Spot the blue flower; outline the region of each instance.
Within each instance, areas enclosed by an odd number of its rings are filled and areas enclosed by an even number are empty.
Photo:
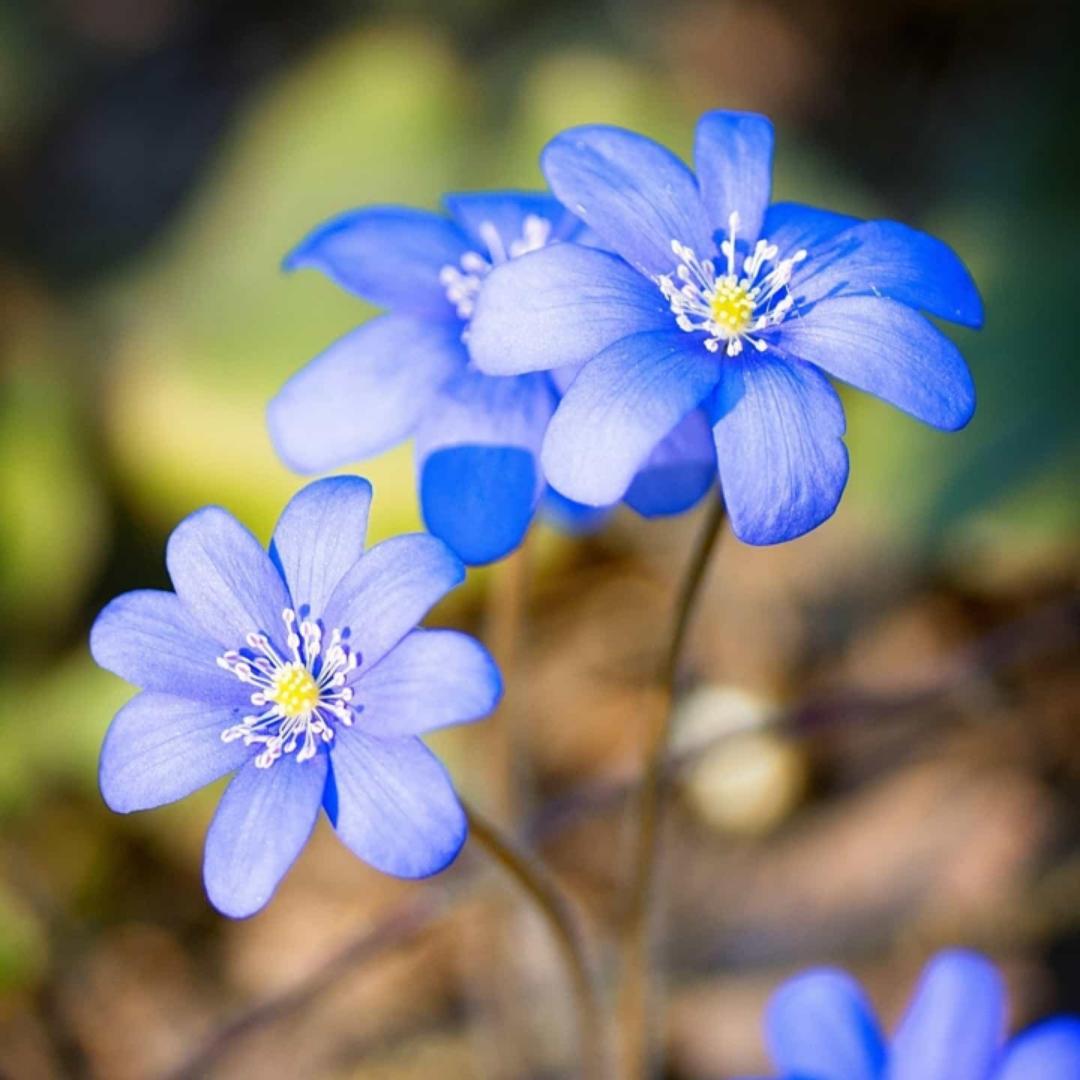
[[[983,957],[966,951],[948,951],[938,954],[927,967],[893,1038],[887,1041],[860,986],[845,973],[826,969],[811,971],[796,977],[777,990],[766,1011],[766,1036],[771,1057],[783,1080],[1076,1080],[1080,1075],[1080,1018],[1065,1017],[1048,1020],[1006,1043],[1006,1003],[1002,980],[993,966]]]
[[[467,563],[484,563],[502,557],[519,545],[547,488],[538,460],[543,437],[560,395],[577,370],[553,363],[554,370],[495,379],[479,373],[470,362],[467,327],[491,267],[580,236],[581,222],[548,195],[504,192],[446,196],[449,216],[407,208],[377,207],[351,211],[317,228],[286,258],[286,268],[314,267],[351,292],[390,311],[344,336],[292,378],[269,405],[269,428],[277,453],[295,472],[314,473],[373,456],[411,437],[415,440],[421,507],[428,530],[446,541]],[[645,516],[680,512],[696,502],[715,483],[715,455],[706,421],[692,416],[654,454],[626,501]],[[591,515],[563,505],[560,520],[574,522]]]
[[[199,510],[181,523],[169,538],[166,561],[175,592],[142,590],[121,595],[101,612],[91,632],[91,650],[97,663],[142,689],[116,716],[103,743],[99,782],[107,805],[126,813],[172,802],[229,773],[236,773],[224,793],[206,839],[204,878],[210,901],[227,916],[246,917],[264,906],[308,839],[322,806],[343,842],[360,858],[386,873],[408,878],[431,875],[451,863],[464,843],[467,822],[448,775],[418,737],[431,729],[480,718],[492,710],[502,690],[498,671],[482,645],[458,632],[414,628],[431,606],[464,579],[464,567],[443,542],[424,534],[396,537],[363,552],[372,489],[365,479],[338,477],[311,483],[292,499],[278,521],[269,554],[237,520],[217,506]]]
[[[538,251],[494,270],[479,297],[470,332],[471,355],[479,369],[494,375],[534,373],[569,363],[584,365],[551,420],[540,457],[548,482],[566,497],[588,505],[606,505],[620,499],[643,462],[684,418],[703,407],[713,430],[721,485],[736,535],[754,545],[789,540],[814,528],[834,512],[849,474],[843,408],[826,374],[869,392],[935,427],[953,431],[967,423],[974,409],[974,387],[960,352],[920,312],[974,327],[982,323],[982,307],[975,285],[957,256],[944,243],[892,221],[864,221],[798,204],[769,204],[773,129],[766,117],[713,111],[699,120],[695,149],[697,177],[667,149],[633,132],[600,125],[561,132],[543,151],[542,166],[553,193],[587,224],[607,251],[566,244]]]

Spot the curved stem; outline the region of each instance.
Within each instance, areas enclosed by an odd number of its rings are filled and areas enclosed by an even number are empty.
[[[467,805],[471,836],[529,895],[547,922],[563,955],[571,980],[579,1017],[582,1076],[591,1080],[605,1080],[607,1059],[604,1013],[600,990],[589,960],[585,940],[578,916],[566,895],[547,869],[492,822]]]
[[[725,506],[719,496],[712,502],[689,562],[676,603],[670,638],[658,676],[665,695],[664,713],[648,745],[637,807],[637,835],[621,944],[622,995],[620,1002],[623,1076],[646,1077],[650,1062],[650,1021],[649,994],[650,914],[663,796],[665,762],[672,729],[677,673],[696,602],[725,519]]]

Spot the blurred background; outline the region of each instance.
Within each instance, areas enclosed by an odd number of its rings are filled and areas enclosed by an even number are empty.
[[[665,877],[666,1076],[716,1078],[763,1070],[759,1010],[778,979],[811,962],[843,963],[863,977],[890,1018],[925,956],[947,942],[978,945],[1005,966],[1017,1024],[1080,1004],[1080,643],[1076,273],[1080,234],[1074,5],[983,0],[617,0],[592,4],[562,0],[371,0],[8,0],[0,9],[0,926],[0,1075],[14,1077],[531,1077],[568,1075],[574,1045],[565,989],[545,935],[471,849],[437,882],[407,886],[366,871],[323,827],[267,911],[244,924],[218,918],[201,893],[200,846],[217,792],[130,819],[108,814],[95,789],[99,741],[129,688],[93,667],[84,645],[93,614],[116,592],[165,585],[163,541],[180,516],[208,502],[225,504],[264,536],[299,481],[276,462],[263,426],[264,404],[293,370],[372,312],[313,273],[285,278],[278,260],[312,224],[351,205],[390,201],[432,206],[445,189],[539,185],[538,150],[560,127],[592,120],[633,126],[687,154],[697,114],[714,106],[764,110],[778,123],[777,194],[858,214],[898,218],[946,238],[974,270],[989,311],[985,331],[960,335],[981,395],[974,423],[957,436],[932,432],[869,399],[848,394],[852,479],[838,515],[810,537],[774,550],[722,542],[688,649]],[[496,635],[512,684],[500,717],[529,756],[515,787],[522,832],[541,848],[603,933],[619,908],[620,817],[637,765],[674,586],[692,540],[695,517],[651,525],[622,513],[588,538],[541,533],[514,570],[476,575],[436,620]],[[376,485],[376,536],[418,526],[410,452],[404,448],[362,468]],[[489,767],[499,736],[480,731],[441,735],[437,747],[470,797],[503,813]],[[517,645],[506,640],[517,599],[524,608]]]

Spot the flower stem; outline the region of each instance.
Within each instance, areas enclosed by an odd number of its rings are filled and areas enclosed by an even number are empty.
[[[471,836],[518,884],[530,897],[548,924],[561,951],[571,980],[580,1028],[581,1075],[588,1080],[606,1080],[608,1055],[602,994],[590,962],[580,920],[570,900],[546,867],[493,823],[471,807],[467,807]]]
[[[696,602],[725,519],[725,506],[719,496],[712,501],[686,570],[675,606],[671,633],[659,673],[659,682],[664,694],[663,716],[648,744],[636,815],[637,827],[636,843],[622,931],[620,1021],[622,1036],[622,1076],[629,1078],[646,1077],[650,1068],[651,1044],[649,973],[650,949],[650,913],[658,850],[658,838],[663,806],[664,768],[673,725],[677,673]]]

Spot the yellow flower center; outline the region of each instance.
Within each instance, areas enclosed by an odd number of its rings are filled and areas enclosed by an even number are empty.
[[[755,304],[747,289],[737,282],[723,279],[717,282],[715,291],[709,302],[712,321],[730,337],[735,337],[744,333],[750,329],[753,319]]]
[[[274,674],[271,687],[265,693],[266,699],[275,703],[283,716],[289,719],[296,719],[312,712],[320,702],[320,691],[312,675],[303,664],[291,662],[279,668]]]

